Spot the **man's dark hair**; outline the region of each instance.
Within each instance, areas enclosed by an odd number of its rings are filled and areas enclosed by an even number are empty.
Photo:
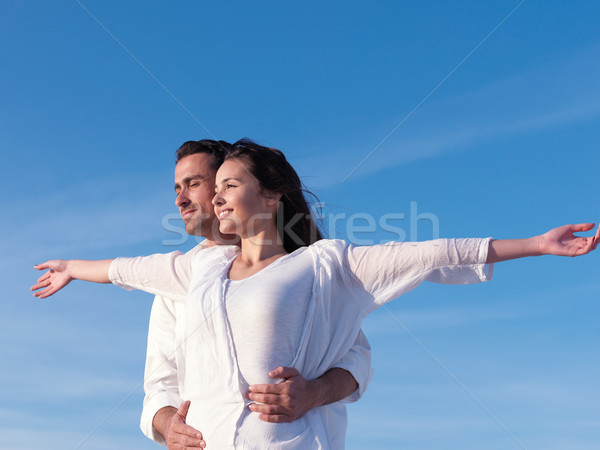
[[[206,139],[195,141],[188,141],[181,145],[179,149],[176,152],[176,162],[179,162],[183,158],[190,155],[198,153],[205,153],[211,155],[213,168],[216,170],[220,167],[231,147],[231,144],[225,141],[218,141]]]

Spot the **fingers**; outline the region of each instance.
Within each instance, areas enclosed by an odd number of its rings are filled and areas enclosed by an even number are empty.
[[[262,421],[272,423],[283,423],[292,422],[294,419],[286,415],[280,414],[272,414],[274,415],[266,414],[259,414],[258,418]]]
[[[205,448],[206,444],[203,438],[201,433],[197,432],[189,434],[181,433],[177,430],[173,430],[170,434],[167,443],[169,449],[196,449]]]
[[[289,388],[288,384],[281,383],[279,384],[269,384],[253,385],[249,386],[248,390],[250,391],[248,395],[257,394],[270,394],[281,395],[289,393]],[[255,398],[250,398],[253,400]]]
[[[57,290],[53,290],[51,286],[52,282],[51,278],[51,269],[37,279],[37,283],[30,287],[30,291],[37,291],[32,295],[41,299],[48,297],[53,294]],[[41,264],[34,265],[34,269],[41,270],[49,269],[49,260]],[[38,291],[43,288],[47,288],[40,291]]]
[[[595,224],[593,223],[582,223],[580,224],[570,225],[572,231],[575,232],[589,231],[593,228]]]
[[[191,426],[183,422],[179,421],[178,423],[173,423],[169,430],[171,432],[175,435],[182,436],[187,436],[191,438],[198,439],[202,440],[203,438],[202,433]],[[178,443],[181,443],[181,439],[179,439]]]
[[[592,249],[593,250],[595,250],[597,246],[599,241],[600,241],[600,223],[599,223],[594,239],[594,243]]]
[[[579,248],[576,253],[577,256],[586,254],[595,249],[597,245],[600,234],[600,224],[596,231],[595,236],[589,237],[576,237],[576,239],[583,240],[584,245]],[[574,231],[588,231],[594,228],[595,223],[585,223],[583,224],[578,224],[573,226]]]
[[[595,237],[588,237],[590,238],[586,238],[586,242],[583,248],[581,249],[579,254],[583,255],[588,253],[593,250],[593,249],[595,245]]]
[[[270,415],[279,414],[289,415],[290,411],[288,408],[278,405],[268,405],[253,403],[247,406],[251,411],[256,412],[262,414],[266,414]]]
[[[35,290],[40,289],[43,287],[46,289],[40,290],[39,290],[33,294],[34,297],[38,297],[43,298],[51,289],[51,287],[45,286],[40,286],[36,285],[31,288],[31,290]]]
[[[185,421],[191,402],[191,401],[187,400],[189,401],[185,401],[182,403],[177,411],[177,415],[178,415]]]
[[[41,264],[34,265],[34,268],[38,270],[42,270],[50,268],[49,267],[49,261],[47,261]]]
[[[206,444],[201,433],[193,428],[185,424],[177,426],[174,425],[170,431],[168,442],[170,449],[173,445],[174,448],[176,443],[184,449],[193,448],[205,448]]]
[[[39,299],[43,299],[48,297],[52,295],[56,292],[57,292],[57,289],[53,287],[50,287],[40,291],[33,293],[34,297],[38,297]]]
[[[39,283],[40,282],[50,278],[51,273],[52,272],[48,271],[38,278],[37,282]]]
[[[38,283],[30,287],[30,291],[32,291],[45,287],[49,286],[51,283],[50,276],[50,272],[46,272],[45,274],[38,278],[37,282]]]
[[[281,399],[265,396],[270,394],[275,396],[290,395],[292,389],[291,385],[293,382],[290,378],[301,377],[300,371],[292,367],[285,367],[281,366],[269,372],[269,376],[273,378],[277,378],[282,380],[286,380],[286,382],[271,384],[265,384],[249,385],[247,397],[252,400],[270,404],[281,403]]]
[[[267,405],[277,405],[281,404],[283,400],[281,395],[273,394],[267,394],[251,392],[247,396],[247,398],[255,402],[258,402]]]
[[[568,256],[578,256],[586,254],[590,252],[595,249],[600,239],[600,223],[594,237],[589,237],[573,236],[578,245],[570,251]],[[593,223],[583,223],[579,224],[570,225],[569,228],[572,233],[588,231],[594,228],[595,224]]]
[[[188,426],[185,422],[191,402],[189,401],[184,401],[180,406],[173,417],[171,426],[169,428],[169,435],[167,441],[169,448],[186,449],[201,448],[205,448],[206,444],[203,438],[202,433],[189,425]]]
[[[292,367],[283,367],[281,366],[269,372],[269,376],[273,378],[288,378],[300,375],[300,372],[296,369]]]
[[[259,414],[258,418],[262,421],[267,422],[273,423],[277,423],[292,422],[296,418],[292,416],[292,412],[287,408],[279,406],[265,405],[261,405],[253,403],[248,406],[251,411]]]
[[[48,280],[46,281],[38,282],[38,283],[30,287],[30,291],[34,291],[43,288],[47,287],[52,283]]]

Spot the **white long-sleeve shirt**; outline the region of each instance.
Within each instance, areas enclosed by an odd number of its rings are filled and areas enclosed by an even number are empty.
[[[140,422],[140,426],[144,434],[151,439],[162,445],[166,445],[165,438],[153,428],[153,419],[155,415],[161,408],[169,406],[178,408],[183,400],[180,396],[180,389],[177,372],[179,366],[183,364],[185,355],[177,345],[176,341],[177,327],[184,323],[185,304],[160,296],[156,296],[152,307],[148,335],[148,342],[144,383],[145,398]],[[372,377],[370,345],[361,330],[352,347],[344,357],[331,366],[344,369],[351,373],[358,384],[358,388],[341,402],[353,402],[362,397]],[[188,256],[193,255],[207,248],[201,244],[188,252]],[[201,379],[203,375],[199,374],[194,378]],[[282,364],[276,363],[273,368]]]
[[[228,270],[239,250],[235,247],[217,247],[201,252],[196,259],[179,253],[115,260],[111,266],[110,277],[114,284],[168,296],[185,304],[185,322],[176,341],[185,356],[184,367],[178,367],[182,397],[193,401],[187,419],[189,424],[202,431],[208,448],[278,449],[343,448],[346,420],[344,404],[334,404],[312,409],[300,420],[287,424],[271,424],[259,421],[247,408],[242,394],[249,383],[262,383],[273,359],[287,361],[308,379],[317,378],[348,352],[357,336],[362,318],[378,307],[412,289],[425,280],[457,284],[485,281],[492,276],[485,264],[490,239],[461,239],[411,243],[398,243],[367,247],[357,247],[338,240],[323,240],[283,257],[247,279],[233,282],[227,279]],[[237,301],[240,292],[251,292],[252,296],[245,301]],[[201,380],[190,378],[191,373],[197,374],[199,368],[203,368]],[[264,355],[264,348],[272,347],[278,354]]]

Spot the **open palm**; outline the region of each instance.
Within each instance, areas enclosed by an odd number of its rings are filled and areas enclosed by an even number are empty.
[[[595,225],[592,223],[583,223],[585,224],[566,225],[553,229],[541,236],[540,247],[541,254],[548,254],[562,256],[570,256],[572,257],[586,254],[595,248],[600,239],[600,225],[595,236],[586,237],[573,235],[576,232],[582,232],[591,230]]]
[[[38,279],[35,285],[31,286],[30,290],[34,292],[34,297],[45,298],[52,295],[67,285],[71,281],[73,280],[67,269],[67,261],[63,260],[51,260],[44,263],[34,266],[35,269],[40,270],[50,269]]]

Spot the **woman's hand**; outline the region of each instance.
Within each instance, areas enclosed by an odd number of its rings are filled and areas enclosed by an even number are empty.
[[[586,254],[595,249],[600,239],[600,224],[595,236],[586,237],[573,235],[576,232],[582,232],[592,230],[595,223],[584,223],[573,225],[565,225],[551,230],[539,237],[539,250],[542,255],[547,255],[568,256],[572,257]]]
[[[572,257],[586,254],[595,249],[600,241],[600,226],[595,236],[586,237],[573,235],[576,232],[582,232],[591,230],[595,225],[592,223],[582,223],[584,224],[568,225],[562,226],[551,230],[544,234],[530,238],[525,239],[507,240],[491,240],[488,252],[487,263],[494,263],[519,258],[531,256],[547,255],[568,256]]]
[[[51,260],[34,266],[35,269],[40,270],[50,269],[38,279],[35,285],[31,286],[30,291],[36,291],[33,295],[42,299],[52,295],[67,285],[74,279],[70,274],[68,268],[69,262],[65,260]]]

